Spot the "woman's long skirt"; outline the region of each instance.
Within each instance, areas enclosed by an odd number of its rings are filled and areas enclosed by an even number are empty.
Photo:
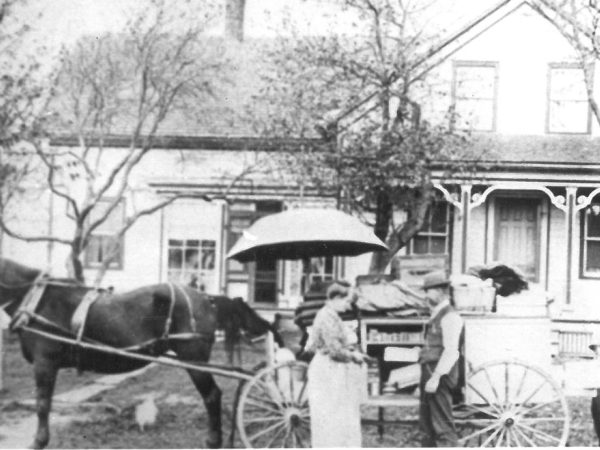
[[[366,388],[363,371],[359,365],[354,363],[343,363],[334,361],[325,355],[317,353],[311,362],[308,373],[308,392],[311,422],[312,446],[320,448],[327,447],[361,447],[360,402]]]

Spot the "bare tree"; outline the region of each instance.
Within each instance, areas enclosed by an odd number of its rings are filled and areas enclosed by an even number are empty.
[[[35,156],[40,163],[46,186],[55,198],[67,202],[73,233],[65,236],[24,235],[0,217],[0,226],[10,236],[30,242],[46,241],[67,245],[70,250],[68,265],[72,276],[83,281],[82,254],[89,244],[93,234],[117,209],[122,199],[133,192],[132,180],[136,169],[154,147],[162,125],[175,114],[192,114],[217,92],[219,80],[226,78],[227,64],[222,42],[206,33],[218,11],[212,3],[174,2],[167,0],[149,0],[147,7],[132,19],[121,33],[83,38],[72,48],[64,50],[51,105],[54,111],[53,131],[77,137],[78,145],[67,150],[50,148],[39,141],[33,146]],[[115,233],[112,247],[103,257],[100,278],[117,253],[119,239],[141,217],[155,212],[175,201],[181,195],[172,195],[138,209],[126,217],[122,228]],[[126,136],[129,148],[118,150],[105,147],[107,138],[116,135]],[[6,211],[9,206],[4,200],[0,207]],[[110,202],[101,206],[108,197]]]
[[[376,235],[388,244],[390,252],[374,254],[371,264],[370,272],[382,272],[396,253],[422,228],[428,209],[435,197],[433,171],[437,166],[446,178],[466,168],[459,162],[469,134],[453,129],[451,110],[437,118],[426,118],[422,107],[428,95],[437,89],[430,77],[430,57],[436,50],[437,36],[430,34],[419,19],[431,3],[384,0],[339,0],[335,2],[355,16],[352,27],[347,33],[282,39],[281,44],[269,52],[271,72],[265,75],[267,87],[261,92],[265,113],[260,122],[262,132],[268,135],[321,136],[324,145],[305,147],[304,151],[286,153],[282,161],[299,175],[299,182],[309,184],[326,192],[337,192],[345,207],[358,212],[373,225]]]
[[[30,25],[20,20],[20,8],[25,7],[25,2],[18,2],[14,0],[0,0],[0,197],[6,201],[22,192],[24,182],[35,167],[31,157],[31,143],[43,137],[43,123],[50,91],[49,86],[42,81],[44,76],[35,58],[44,50],[31,39]]]

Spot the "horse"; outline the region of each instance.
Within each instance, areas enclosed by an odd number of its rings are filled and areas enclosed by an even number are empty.
[[[146,286],[122,293],[97,292],[72,280],[45,278],[42,271],[22,265],[8,259],[0,258],[0,305],[11,318],[11,330],[18,333],[23,355],[33,366],[36,391],[36,409],[38,422],[32,448],[44,448],[50,440],[49,417],[56,378],[59,369],[69,367],[101,373],[121,373],[138,369],[148,364],[148,362],[81,346],[78,341],[90,342],[152,356],[160,356],[171,350],[180,361],[193,364],[209,362],[216,329],[225,329],[226,335],[243,330],[252,338],[271,332],[279,346],[283,343],[273,324],[263,319],[242,300],[200,293],[189,287],[165,283]],[[205,444],[211,448],[221,447],[222,442],[221,419],[221,392],[210,373],[194,370],[187,370],[193,383],[203,399],[207,411],[209,432]],[[58,336],[71,338],[77,341],[57,341],[35,330]],[[73,329],[75,317],[79,317],[79,328]]]

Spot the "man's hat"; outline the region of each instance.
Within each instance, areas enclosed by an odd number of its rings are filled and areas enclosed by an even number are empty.
[[[429,273],[425,276],[422,288],[424,290],[440,287],[446,287],[450,285],[450,281],[446,275],[444,271],[437,271]]]

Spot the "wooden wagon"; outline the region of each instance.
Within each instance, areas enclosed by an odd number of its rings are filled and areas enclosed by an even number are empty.
[[[567,402],[561,387],[552,377],[551,334],[551,323],[548,315],[516,315],[493,313],[476,314],[462,313],[465,324],[465,346],[461,362],[464,375],[454,409],[455,421],[462,445],[479,447],[494,446],[508,447],[563,446],[567,443],[570,422]],[[363,423],[377,426],[382,434],[385,427],[395,424],[416,424],[415,418],[390,420],[385,417],[386,409],[399,408],[413,409],[419,404],[417,387],[419,378],[418,351],[423,344],[426,318],[372,317],[359,320],[358,331],[362,349],[378,362],[365,368],[367,381],[365,405],[378,409],[378,419],[363,419]],[[238,409],[238,423],[243,442],[249,447],[305,446],[309,437],[309,411],[306,390],[307,364],[297,361],[288,361],[265,369],[244,386]],[[260,417],[256,417],[256,404],[261,397],[267,404]],[[285,424],[285,429],[293,430],[289,436],[274,433]],[[269,423],[272,427],[260,428],[263,423]]]

